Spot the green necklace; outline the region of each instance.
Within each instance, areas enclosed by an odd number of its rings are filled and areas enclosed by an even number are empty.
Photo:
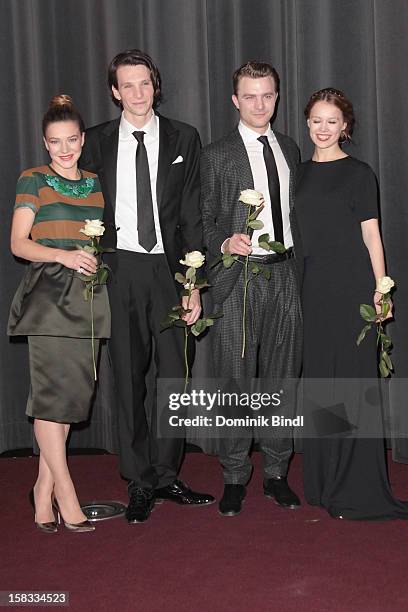
[[[69,183],[56,176],[46,174],[45,177],[46,183],[57,192],[65,196],[80,199],[86,198],[90,194],[94,187],[95,182],[94,178],[89,177],[85,179],[85,182],[80,181],[73,183]]]

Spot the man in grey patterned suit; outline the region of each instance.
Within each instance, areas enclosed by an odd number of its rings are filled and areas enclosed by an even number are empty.
[[[223,317],[217,321],[212,337],[215,368],[218,376],[240,382],[257,377],[272,380],[298,377],[300,371],[302,327],[299,294],[299,274],[293,245],[298,246],[295,220],[292,214],[295,170],[299,160],[299,150],[292,139],[271,129],[270,123],[279,93],[279,76],[273,67],[265,63],[251,61],[239,68],[233,76],[233,102],[240,115],[239,124],[227,137],[204,148],[201,160],[201,189],[204,238],[210,261],[227,252],[245,257],[267,268],[271,275],[269,280],[260,275],[250,282],[248,293],[248,319],[245,357],[241,358],[244,280],[243,267],[237,262],[229,268],[219,265],[210,272],[211,291],[216,308],[223,311]],[[240,512],[252,468],[248,454],[253,440],[249,436],[224,439],[220,444],[219,458],[223,467],[225,488],[219,507],[221,515],[232,516]],[[299,497],[289,488],[286,477],[293,446],[292,436],[287,429],[271,437],[259,439],[264,465],[264,494],[283,507],[294,508],[300,505]],[[249,235],[244,234],[247,209],[239,200],[240,192],[246,189],[255,189],[263,193],[265,205],[258,218],[265,226]],[[270,239],[284,243],[287,251],[281,254],[268,252],[258,246],[258,236],[269,232]]]

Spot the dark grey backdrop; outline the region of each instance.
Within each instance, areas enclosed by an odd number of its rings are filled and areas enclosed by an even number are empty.
[[[354,102],[357,118],[355,141],[349,152],[373,165],[380,182],[382,223],[389,272],[399,283],[395,298],[396,314],[392,329],[397,377],[408,377],[408,283],[407,279],[408,243],[407,199],[408,183],[408,132],[406,63],[408,56],[408,0],[65,0],[0,0],[1,101],[0,106],[2,121],[0,152],[1,196],[0,316],[2,333],[0,337],[0,451],[30,446],[32,433],[24,415],[28,387],[27,348],[24,343],[10,343],[4,333],[10,300],[23,272],[22,264],[14,261],[8,250],[9,228],[13,205],[15,181],[21,169],[42,163],[46,159],[42,147],[40,120],[51,96],[61,92],[72,95],[89,126],[117,115],[105,85],[106,66],[114,54],[128,47],[139,47],[149,52],[158,63],[163,77],[165,100],[161,109],[163,113],[197,126],[204,144],[222,136],[234,125],[237,117],[230,101],[231,75],[236,67],[249,58],[260,58],[274,63],[282,78],[281,98],[276,127],[292,136],[299,144],[304,158],[309,156],[310,148],[302,111],[309,94],[320,87],[333,86],[343,89]],[[102,378],[90,426],[74,434],[72,445],[113,449],[115,434],[113,393],[103,354]],[[400,434],[408,434],[399,429],[400,416],[407,410],[406,397],[395,379],[391,384],[391,419]],[[397,439],[394,443],[394,458],[408,461],[408,443]],[[205,368],[205,351],[200,351],[197,368]]]

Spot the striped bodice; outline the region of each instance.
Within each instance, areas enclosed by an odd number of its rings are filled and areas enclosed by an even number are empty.
[[[104,204],[100,183],[97,175],[87,171],[81,170],[81,180],[69,180],[59,175],[48,165],[38,167],[26,170],[20,176],[17,183],[15,208],[28,207],[35,213],[35,217],[31,232],[31,240],[50,247],[68,249],[74,248],[78,245],[84,246],[88,241],[87,237],[78,231],[84,226],[85,219],[102,219]]]

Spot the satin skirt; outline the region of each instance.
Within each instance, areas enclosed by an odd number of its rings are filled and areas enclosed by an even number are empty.
[[[44,336],[28,336],[31,385],[26,412],[28,416],[38,419],[62,423],[75,423],[87,420],[95,388],[91,339]],[[95,360],[98,360],[100,341],[95,338]]]
[[[13,299],[8,324],[8,335],[41,336],[55,336],[77,338],[90,338],[92,334],[91,301],[84,299],[84,292],[85,284],[78,276],[76,272],[56,263],[30,263]],[[92,304],[94,328],[94,337],[99,338],[110,338],[110,310],[106,285],[96,285],[94,291],[94,298]]]

